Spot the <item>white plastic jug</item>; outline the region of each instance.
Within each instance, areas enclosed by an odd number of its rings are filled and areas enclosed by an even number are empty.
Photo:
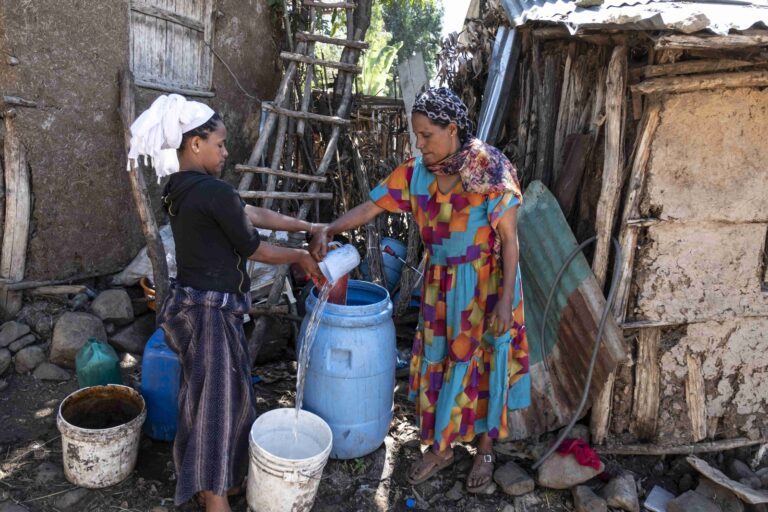
[[[356,248],[350,244],[342,245],[335,242],[331,244],[336,244],[338,248],[329,251],[323,261],[319,263],[320,269],[327,281],[334,285],[338,279],[346,275],[360,264],[361,258]]]

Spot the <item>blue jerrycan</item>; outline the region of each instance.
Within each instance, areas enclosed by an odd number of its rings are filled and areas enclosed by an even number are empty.
[[[161,441],[172,441],[175,437],[177,422],[177,405],[180,382],[181,369],[177,354],[166,345],[163,329],[157,329],[145,346],[142,363],[142,375],[140,391],[146,403],[147,417],[144,427],[145,432],[150,438]]]

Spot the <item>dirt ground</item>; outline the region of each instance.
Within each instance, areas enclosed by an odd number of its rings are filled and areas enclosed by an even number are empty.
[[[127,480],[110,488],[88,491],[82,499],[67,508],[61,499],[76,487],[65,480],[61,468],[61,443],[56,424],[57,407],[62,399],[77,388],[76,379],[53,384],[14,374],[7,378],[9,385],[0,395],[0,505],[16,502],[31,511],[112,511],[133,512],[194,511],[200,508],[192,502],[181,507],[173,506],[174,478],[170,444],[142,438],[137,467]],[[509,512],[574,511],[570,492],[538,488],[533,492],[521,497],[507,496],[498,489],[491,495],[476,496],[466,492],[463,485],[471,463],[471,447],[460,445],[456,451],[458,463],[419,486],[410,486],[404,478],[408,467],[419,452],[412,405],[405,396],[406,380],[400,379],[397,386],[395,412],[388,438],[374,453],[359,459],[344,461],[330,460],[325,469],[313,511],[340,511],[406,510],[406,499],[413,498],[416,510],[439,510],[449,512],[500,511]],[[677,481],[690,470],[681,458],[663,460],[658,457],[636,457],[605,461],[609,472],[621,467],[634,473],[641,487],[641,498],[657,482],[673,492],[677,491]],[[254,371],[265,380],[254,386],[259,413],[277,407],[292,406],[295,392],[295,362],[288,360],[259,367]],[[539,440],[498,445],[498,465],[512,459],[529,471],[534,457],[552,441],[553,436],[544,436]],[[140,377],[140,363],[128,360],[123,369],[125,383],[137,387]],[[247,511],[244,496],[233,500],[233,511]],[[57,469],[52,474],[42,470],[51,463]]]

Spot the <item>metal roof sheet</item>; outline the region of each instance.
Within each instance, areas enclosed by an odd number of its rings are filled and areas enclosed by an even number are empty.
[[[520,25],[530,21],[546,21],[564,24],[573,34],[580,29],[617,28],[636,30],[675,30],[685,33],[690,33],[706,30],[723,35],[732,30],[744,30],[755,27],[768,28],[768,0],[670,1],[666,0],[583,0],[578,2],[561,0],[502,0],[502,5],[513,24]],[[591,7],[586,5],[599,4]]]

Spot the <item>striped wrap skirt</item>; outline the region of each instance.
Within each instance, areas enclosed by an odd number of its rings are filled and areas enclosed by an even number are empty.
[[[250,361],[247,344],[243,329],[243,317],[250,307],[250,295],[205,291],[183,286],[172,280],[170,292],[161,309],[160,322],[165,332],[167,345],[179,355],[182,370],[178,402],[178,419],[173,451],[177,479],[175,501],[177,505],[187,502],[198,492],[210,491],[217,495],[225,495],[228,489],[241,485],[247,473],[248,459],[248,434],[256,416],[250,374]]]

